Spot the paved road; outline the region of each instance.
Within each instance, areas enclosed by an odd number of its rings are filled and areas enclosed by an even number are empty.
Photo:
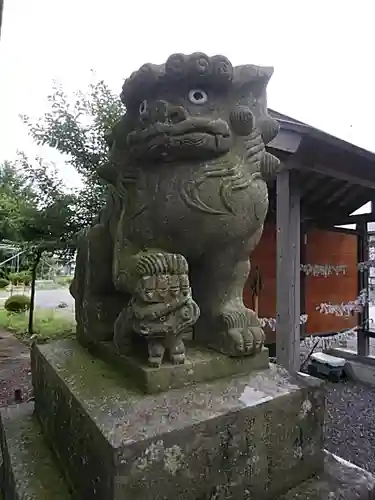
[[[68,288],[58,288],[60,289],[44,290],[36,290],[35,303],[36,307],[41,307],[51,309],[55,308],[62,302],[67,303],[69,310],[74,311],[74,299],[70,294]],[[11,293],[2,291],[0,293],[0,301],[5,300]]]
[[[51,309],[55,308],[62,302],[66,303],[68,307],[62,310],[74,314],[74,299],[70,294],[68,288],[57,288],[59,289],[43,290],[36,290],[36,307]],[[355,350],[357,341],[355,336],[348,341],[348,348]],[[375,306],[370,306],[369,311],[374,327],[375,325]],[[0,291],[0,303],[10,295],[9,292]],[[375,356],[375,339],[371,339],[371,354]]]

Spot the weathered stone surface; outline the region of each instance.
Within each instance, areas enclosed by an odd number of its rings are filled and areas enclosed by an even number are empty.
[[[266,180],[276,172],[280,162],[264,147],[278,134],[278,123],[268,114],[266,92],[274,68],[250,65],[234,67],[226,57],[195,53],[190,55],[174,54],[162,65],[145,64],[125,81],[121,95],[126,111],[107,138],[110,151],[108,164],[98,166],[98,173],[111,189],[99,223],[82,237],[79,245],[75,278],[71,289],[76,301],[78,339],[84,344],[112,338],[120,354],[131,356],[138,337],[144,340],[144,354],[150,365],[158,367],[169,358],[175,365],[185,361],[184,331],[194,326],[196,343],[228,355],[240,357],[259,354],[264,342],[264,333],[255,312],[245,307],[242,294],[250,269],[249,257],[260,240],[268,208],[268,194]]]
[[[229,357],[215,351],[193,347],[188,349],[185,364],[176,365],[167,362],[158,368],[149,367],[145,362],[135,357],[117,355],[112,342],[102,342],[90,346],[89,350],[102,359],[114,365],[133,381],[132,383],[146,393],[150,394],[183,387],[201,382],[205,382],[220,378],[252,373],[254,371],[268,368],[269,362],[268,349],[264,348],[258,356],[237,358]]]
[[[5,482],[1,482],[3,490],[3,500],[71,500],[68,489],[59,472],[51,452],[42,439],[39,426],[33,414],[33,403],[28,403],[1,411],[1,435],[2,449],[6,459]],[[316,477],[307,481],[277,499],[281,500],[371,500],[375,498],[375,479],[373,475],[325,451],[324,462],[324,472]],[[250,500],[255,498],[245,494],[234,500]],[[224,499],[225,497],[210,497],[205,497],[211,500],[218,498]]]
[[[32,351],[32,365],[36,410],[46,437],[58,457],[75,489],[76,498],[107,500],[115,499],[162,500],[173,498],[184,500],[243,499],[247,495],[258,500],[271,499],[320,471],[323,464],[322,449],[322,431],[324,412],[324,393],[321,387],[306,386],[289,375],[284,370],[274,367],[250,376],[219,380],[155,395],[142,395],[126,385],[126,379],[107,364],[92,357],[73,340],[34,347]]]
[[[4,500],[72,500],[62,476],[52,459],[52,455],[42,437],[39,424],[33,414],[33,403],[26,403],[18,406],[2,409],[0,413],[1,420],[0,427],[1,448],[3,456],[3,470],[1,487]]]
[[[371,500],[375,499],[375,477],[370,473],[326,451],[325,450],[324,465],[324,473],[302,484],[281,497],[277,500]]]

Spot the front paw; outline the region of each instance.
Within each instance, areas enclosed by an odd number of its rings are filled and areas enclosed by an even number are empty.
[[[221,327],[216,338],[214,338],[212,347],[229,356],[238,357],[253,355],[261,351],[264,343],[265,337],[264,333],[254,312],[246,308],[239,310],[232,310],[223,312],[220,319]]]

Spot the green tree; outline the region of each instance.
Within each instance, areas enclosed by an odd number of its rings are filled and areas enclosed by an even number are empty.
[[[76,235],[82,228],[82,221],[79,215],[78,206],[78,199],[75,193],[67,191],[58,175],[55,167],[38,158],[32,163],[24,153],[19,153],[17,159],[11,166],[7,164],[3,178],[8,180],[4,183],[3,190],[8,198],[12,197],[13,204],[9,203],[1,205],[5,221],[3,225],[7,234],[10,232],[7,225],[12,222],[16,239],[25,249],[31,265],[31,299],[29,315],[29,334],[33,334],[33,320],[35,296],[35,284],[38,266],[44,252],[50,253],[59,253],[70,258],[74,251]]]
[[[52,94],[48,96],[50,110],[36,120],[24,115],[20,117],[27,126],[32,138],[40,145],[47,145],[63,154],[66,162],[73,166],[81,176],[84,185],[79,194],[80,198],[80,215],[87,225],[90,225],[103,206],[105,198],[106,190],[97,174],[97,168],[106,163],[108,159],[108,146],[106,138],[112,127],[125,111],[118,96],[113,93],[102,79],[90,85],[86,92],[78,91],[71,98],[66,94],[60,85],[54,84]]]
[[[0,240],[6,240],[19,241],[21,236],[20,233],[25,224],[25,219],[27,215],[28,208],[34,204],[36,200],[28,178],[22,174],[15,162],[4,161],[0,166]]]
[[[27,223],[21,228],[21,234],[29,254],[32,256],[31,277],[31,291],[28,332],[31,336],[33,332],[33,322],[35,298],[35,285],[37,274],[37,269],[43,253],[59,253],[70,258],[75,249],[76,236],[82,228],[82,221],[79,216],[77,195],[67,192],[54,166],[46,163],[38,157],[35,162],[31,163],[24,153],[19,153],[18,161],[22,168],[23,173],[34,193],[37,201],[34,205],[29,207],[27,214]]]

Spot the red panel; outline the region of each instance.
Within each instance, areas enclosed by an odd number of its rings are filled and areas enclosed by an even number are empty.
[[[307,264],[319,264],[347,265],[347,275],[331,275],[327,278],[309,276],[305,276],[306,295],[305,299],[306,311],[309,317],[306,326],[306,333],[318,333],[345,329],[356,325],[357,320],[355,316],[347,319],[330,315],[321,314],[315,308],[322,302],[330,302],[337,305],[343,302],[348,302],[355,299],[357,295],[357,245],[356,236],[338,232],[313,229],[308,232],[305,252]],[[276,229],[274,224],[267,224],[260,242],[251,257],[252,270],[247,284],[244,290],[244,299],[247,306],[254,308],[250,286],[250,284],[257,265],[262,278],[263,286],[259,301],[259,316],[275,318],[276,314]],[[275,342],[275,332],[266,330],[267,342]]]
[[[336,304],[345,303],[355,299],[357,295],[357,285],[358,281],[357,272],[357,236],[344,233],[314,229],[308,232],[306,251],[306,263],[317,264],[347,265],[347,274],[331,275],[326,278],[320,277],[306,276],[306,312],[309,316],[306,328],[307,333],[325,332],[341,330],[355,326],[357,322],[356,315],[348,318],[322,314],[316,310],[317,305],[323,302]]]

